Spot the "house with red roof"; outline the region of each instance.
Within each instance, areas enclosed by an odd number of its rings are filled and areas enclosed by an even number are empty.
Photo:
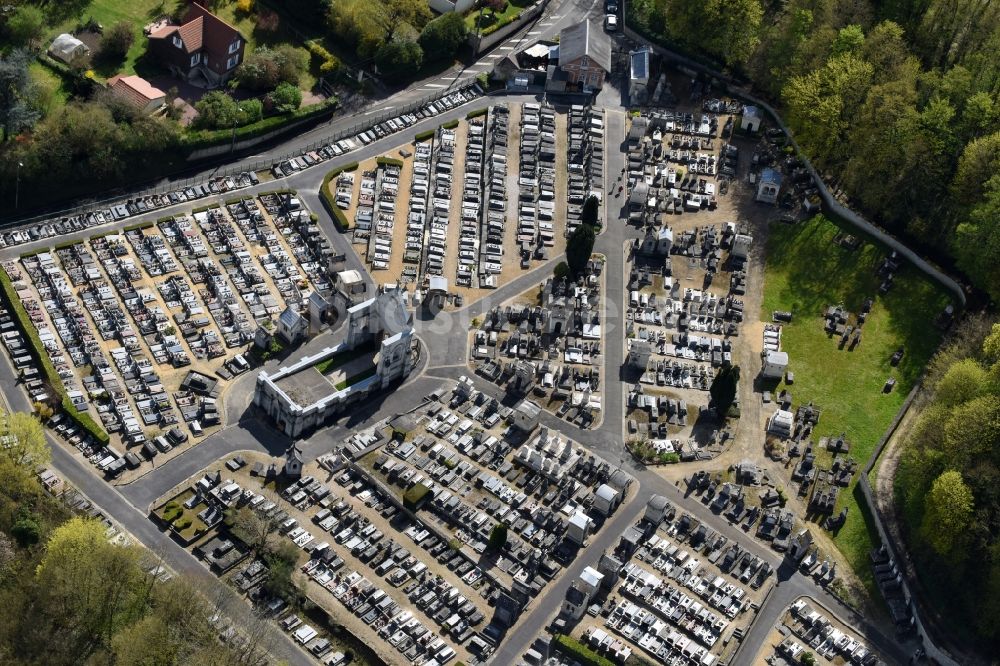
[[[149,33],[149,51],[175,75],[191,83],[212,88],[218,87],[231,77],[237,67],[243,60],[245,40],[239,31],[193,0],[183,21],[179,24],[162,25]]]
[[[146,114],[151,113],[164,104],[166,96],[165,92],[157,88],[141,77],[134,75],[116,75],[108,80],[107,85],[109,90],[117,97]]]

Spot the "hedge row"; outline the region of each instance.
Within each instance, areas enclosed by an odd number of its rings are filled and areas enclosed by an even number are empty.
[[[414,140],[415,143],[420,142],[433,138],[436,130],[426,130],[428,131],[421,132],[415,135]]]
[[[258,195],[261,197],[269,195],[297,195],[297,190],[292,188],[287,188],[285,189],[262,192]]]
[[[344,212],[336,204],[329,185],[332,180],[344,172],[356,170],[359,166],[357,162],[354,162],[333,170],[326,174],[323,180],[320,191],[321,200],[324,206],[342,232],[350,230],[354,225],[348,220]]]
[[[440,128],[447,129],[453,129],[458,128],[459,122],[457,119],[442,124]]]
[[[403,161],[395,158],[383,157],[378,157],[376,160],[376,164],[379,166],[388,166],[401,167],[404,165]]]
[[[192,214],[195,214],[207,211],[213,208],[217,208],[219,207],[216,203],[211,205],[206,205],[198,207],[193,208],[191,211]]]
[[[584,666],[617,666],[614,662],[594,651],[587,646],[569,636],[562,634],[555,636],[556,649],[570,657]]]
[[[79,412],[67,396],[63,382],[43,346],[37,332],[17,294],[6,271],[0,268],[0,286],[8,303],[16,316],[23,334],[31,347],[31,354],[40,365],[48,383],[59,395],[62,408],[68,417],[76,422],[85,431],[94,437],[100,444],[105,445],[110,441],[110,437],[89,415]]]
[[[337,99],[330,99],[320,103],[303,107],[290,113],[267,117],[255,123],[236,128],[236,136],[238,140],[256,138],[279,129],[283,126],[298,121],[319,117],[325,114],[332,114],[338,103]],[[184,136],[184,144],[190,151],[214,146],[232,141],[232,129],[227,129],[193,131],[188,133]]]
[[[469,112],[466,116],[466,119],[472,119],[486,115],[488,111],[488,108],[481,109]]]

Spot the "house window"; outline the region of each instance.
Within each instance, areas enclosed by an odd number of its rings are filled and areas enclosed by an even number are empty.
[[[229,54],[236,53],[239,49],[241,45],[241,39],[237,39],[229,46]]]
[[[239,64],[239,60],[240,58],[238,54],[231,57],[227,60],[227,64],[226,69],[229,70],[233,69],[237,65]]]
[[[198,65],[201,61],[201,53],[196,53],[191,56],[190,62],[190,66],[194,67],[194,66]]]
[[[182,48],[183,44],[183,42],[179,36],[178,35],[174,35],[172,39],[172,42],[174,46],[178,48]]]

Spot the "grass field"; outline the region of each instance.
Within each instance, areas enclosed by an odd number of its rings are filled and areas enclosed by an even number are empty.
[[[518,14],[528,7],[534,4],[534,0],[510,0],[502,12],[495,13],[491,10],[487,9],[482,10],[482,19],[480,19],[480,10],[472,10],[467,13],[465,17],[466,24],[471,32],[476,32],[477,27],[481,30],[493,25],[499,22],[510,19]]]
[[[143,27],[160,16],[173,13],[179,0],[93,0],[80,17],[68,19],[51,28],[46,44],[63,31],[73,33],[77,25],[92,19],[106,28],[120,21],[128,21],[132,23],[135,38],[123,63],[102,63],[99,58],[93,58],[95,73],[101,78],[106,79],[118,73],[135,74],[136,63],[146,51],[146,39],[143,33]]]
[[[812,401],[823,411],[813,439],[845,432],[851,444],[851,456],[863,466],[940,342],[940,331],[932,324],[949,300],[943,291],[909,266],[896,275],[894,285],[886,296],[877,295],[880,280],[875,272],[886,253],[869,242],[852,251],[833,242],[840,230],[834,223],[820,216],[796,225],[772,224],[768,241],[761,320],[770,321],[773,310],[790,310],[794,321],[783,328],[781,348],[789,354],[789,369],[794,372],[794,384],[776,389],[788,388],[796,406]],[[874,582],[866,557],[871,545],[871,526],[860,510],[853,486],[840,494],[837,510],[849,506],[848,521],[834,540],[870,590]],[[862,342],[852,351],[838,349],[838,339],[824,332],[823,313],[828,306],[840,304],[854,314],[868,297],[876,300],[863,329]],[[896,369],[890,366],[890,356],[901,346],[906,350],[902,361]],[[891,393],[881,391],[888,377],[896,377],[897,385]],[[820,464],[829,463],[829,453],[816,451]]]

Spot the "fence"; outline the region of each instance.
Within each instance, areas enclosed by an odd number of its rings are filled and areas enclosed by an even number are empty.
[[[392,118],[419,110],[427,105],[454,93],[473,88],[476,83],[476,75],[456,79],[446,88],[406,105],[385,110],[365,116],[356,123],[341,129],[323,138],[284,154],[266,159],[239,163],[218,169],[207,175],[203,172],[191,174],[191,169],[164,175],[168,182],[142,188],[107,192],[105,198],[88,200],[72,207],[25,218],[7,220],[0,222],[0,229],[8,229],[50,221],[104,209],[133,200],[182,190],[212,179],[231,177],[248,172],[257,172],[270,169],[273,165],[356,135]],[[208,168],[213,163],[210,159],[197,168]]]

